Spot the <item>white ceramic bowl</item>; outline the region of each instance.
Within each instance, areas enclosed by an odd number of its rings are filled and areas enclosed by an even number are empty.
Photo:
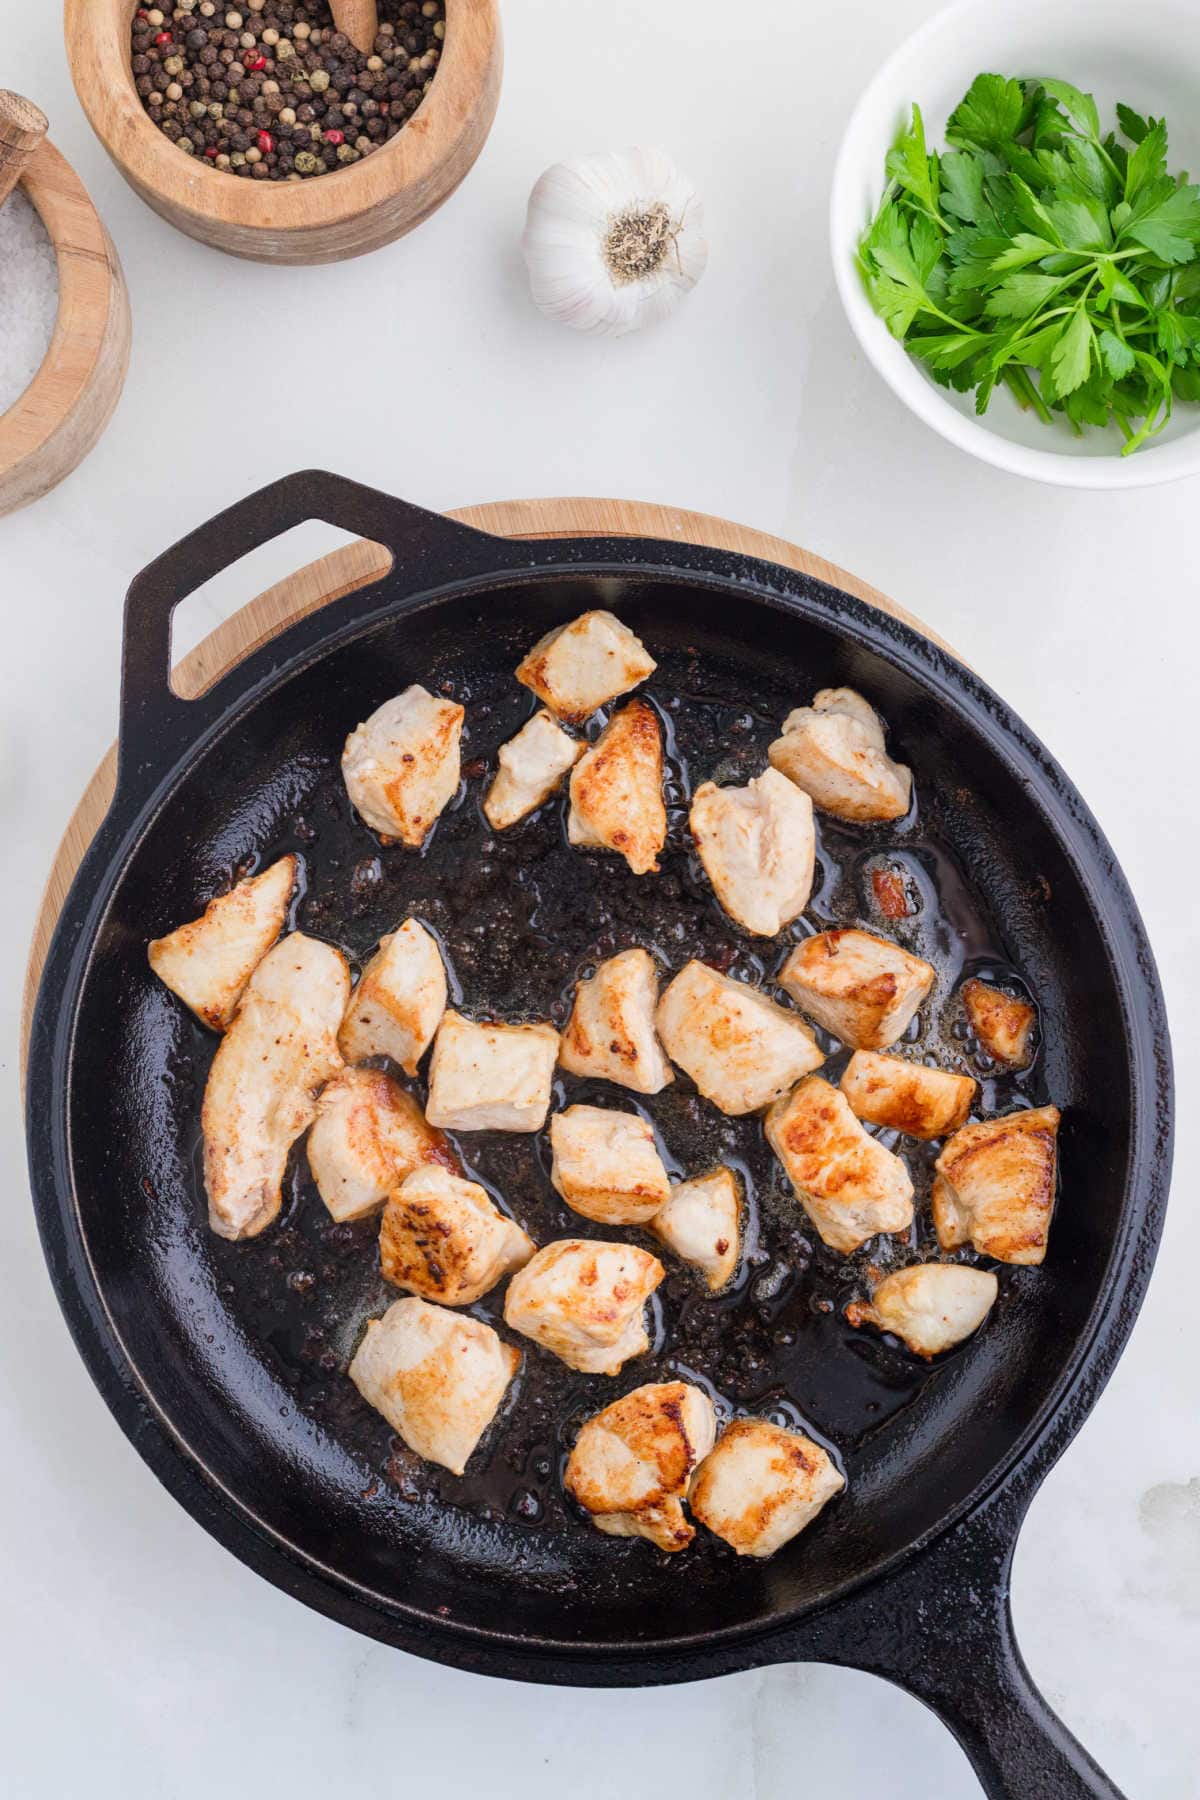
[[[837,161],[831,203],[831,243],[836,281],[852,328],[870,361],[908,408],[952,443],[1001,469],[1059,485],[1106,489],[1135,488],[1200,473],[1200,405],[1178,405],[1167,429],[1131,456],[1122,456],[1116,427],[1076,438],[1064,419],[1047,426],[1000,388],[982,419],[974,413],[974,398],[937,387],[871,309],[856,264],[857,243],[882,197],[885,156],[916,102],[921,107],[931,148],[943,146],[946,120],[976,75],[983,71],[1021,77],[1054,76],[1095,94],[1105,128],[1115,121],[1114,104],[1120,99],[1145,115],[1165,116],[1170,134],[1170,167],[1200,179],[1200,0],[959,0],[904,43],[876,75],[852,114]]]

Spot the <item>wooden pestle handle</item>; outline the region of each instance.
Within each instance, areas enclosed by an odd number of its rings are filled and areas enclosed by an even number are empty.
[[[376,0],[331,0],[332,11],[337,29],[346,35],[360,52],[368,54],[373,52],[378,29],[378,13]]]
[[[32,102],[10,91],[0,89],[0,207],[4,204],[24,173],[27,166],[46,135],[48,128],[47,118]]]

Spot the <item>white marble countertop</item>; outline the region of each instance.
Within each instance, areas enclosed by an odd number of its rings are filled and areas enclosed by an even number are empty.
[[[1026,1657],[1045,1694],[1134,1800],[1184,1800],[1200,1762],[1200,1460],[1197,1355],[1186,1333],[1190,1218],[1200,1166],[1195,801],[1197,483],[1109,498],[1033,487],[966,460],[905,415],[856,352],[837,303],[825,250],[825,206],[832,159],[850,103],[881,56],[932,9],[930,1],[506,0],[508,67],[499,120],[479,166],[452,203],[407,241],[346,267],[282,272],[227,260],[171,232],[126,190],[89,134],[66,76],[57,6],[0,0],[0,82],[36,97],[107,218],[129,275],[135,319],[134,367],[117,419],[89,463],[58,493],[0,525],[0,589],[8,647],[0,663],[0,816],[11,878],[1,892],[6,1079],[0,1115],[11,1180],[0,1223],[6,1302],[0,1314],[1,1735],[13,1800],[72,1794],[187,1800],[271,1790],[295,1800],[405,1789],[639,1800],[668,1790],[696,1800],[775,1800],[836,1784],[905,1800],[965,1800],[979,1791],[961,1751],[920,1705],[869,1677],[818,1667],[784,1668],[693,1688],[615,1693],[534,1690],[460,1675],[372,1645],[308,1612],[249,1573],[191,1523],[122,1438],[82,1369],[48,1286],[27,1199],[16,1066],[17,1008],[24,954],[43,878],[69,810],[114,730],[120,605],[129,578],[160,549],[251,487],[296,468],[323,464],[434,507],[545,492],[617,494],[716,512],[806,543],[875,582],[957,645],[1059,755],[1101,818],[1141,903],[1167,986],[1183,1102],[1173,1210],[1147,1306],[1115,1379],[1032,1508],[1016,1559],[1014,1612]],[[692,174],[708,201],[712,258],[705,282],[665,331],[616,344],[586,343],[543,322],[527,302],[517,245],[529,185],[560,154],[661,140]],[[188,636],[330,542],[316,526],[260,554],[189,617]]]

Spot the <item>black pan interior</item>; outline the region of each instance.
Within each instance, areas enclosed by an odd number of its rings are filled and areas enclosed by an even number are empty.
[[[69,1093],[71,1157],[82,1230],[103,1298],[144,1388],[209,1476],[293,1552],[394,1607],[471,1628],[568,1645],[643,1645],[750,1627],[809,1606],[878,1567],[940,1522],[991,1477],[1050,1399],[1064,1365],[1085,1340],[1115,1239],[1129,1171],[1129,1052],[1114,968],[1078,875],[1031,793],[980,733],[886,655],[847,643],[836,624],[794,617],[732,589],[637,577],[623,580],[531,579],[482,597],[462,593],[366,630],[260,694],[176,780],[122,870],[80,993]],[[468,1011],[562,1019],[574,979],[629,943],[649,944],[669,969],[695,954],[768,982],[796,934],[855,921],[893,934],[938,966],[939,986],[916,1049],[982,1077],[988,1109],[1053,1098],[1064,1110],[1061,1198],[1043,1270],[1001,1270],[1002,1297],[984,1333],[931,1368],[843,1318],[871,1260],[883,1268],[933,1249],[927,1202],[931,1152],[904,1142],[922,1203],[911,1245],[883,1239],[847,1263],[824,1250],[801,1216],[753,1121],[726,1120],[699,1100],[686,1079],[646,1104],[672,1165],[691,1174],[732,1159],[751,1193],[749,1252],[735,1291],[713,1301],[676,1265],[655,1300],[656,1348],[615,1381],[578,1376],[533,1348],[502,1416],[461,1482],[416,1460],[360,1400],[343,1373],[364,1321],[395,1297],[377,1275],[374,1227],[332,1225],[296,1153],[282,1219],[254,1243],[230,1246],[208,1232],[198,1159],[198,1110],[214,1042],[149,974],[144,947],[236,878],[290,848],[304,864],[293,924],[341,945],[356,965],[409,912],[439,932]],[[840,1455],[850,1488],[809,1531],[770,1563],[743,1562],[705,1533],[680,1557],[599,1535],[562,1500],[559,1469],[580,1420],[630,1386],[674,1373],[710,1383],[722,1407],[803,1422]],[[661,713],[671,753],[671,835],[660,878],[635,879],[618,859],[568,849],[561,800],[506,834],[491,834],[478,805],[495,751],[534,707],[510,671],[541,632],[595,604],[618,609],[660,662],[645,692]],[[858,686],[888,717],[894,750],[914,768],[919,805],[900,827],[822,826],[818,891],[807,917],[777,944],[748,939],[719,910],[687,847],[685,798],[692,784],[756,774],[783,715],[823,685]],[[345,734],[390,694],[416,680],[466,703],[465,784],[422,854],[382,846],[351,812],[338,771]],[[485,1135],[459,1140],[466,1163],[538,1239],[605,1232],[568,1212],[551,1189],[542,1139]],[[1038,1062],[1025,1078],[999,1077],[964,1032],[954,990],[966,972],[998,973],[1036,997],[1044,1027]],[[880,861],[902,868],[918,912],[895,924],[882,920],[870,876]],[[642,1105],[625,1092],[562,1078],[561,1098]],[[475,1310],[499,1323],[502,1289]]]

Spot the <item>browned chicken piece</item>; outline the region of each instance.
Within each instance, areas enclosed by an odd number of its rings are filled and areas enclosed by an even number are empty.
[[[657,1011],[657,1030],[670,1058],[691,1077],[701,1094],[725,1113],[736,1116],[759,1110],[781,1096],[803,1075],[820,1066],[825,1059],[807,1025],[797,1014],[779,1005],[745,983],[725,976],[694,959],[677,975],[664,992]]]
[[[384,703],[347,738],[341,764],[349,797],[366,824],[387,840],[418,848],[458,788],[460,777],[460,742],[465,709],[460,705],[434,696],[417,684]]]
[[[679,1381],[641,1386],[592,1417],[584,1425],[569,1458],[563,1479],[566,1490],[591,1516],[597,1528],[608,1535],[645,1538],[667,1553],[684,1549],[696,1535],[682,1508],[694,1470],[713,1447],[716,1425],[714,1402],[699,1387]]]
[[[449,1009],[438,1030],[429,1071],[429,1094],[425,1113],[430,1123],[444,1129],[465,1131],[490,1130],[531,1133],[542,1128],[548,1113],[560,1034],[549,1023],[520,1024],[476,1023]]]
[[[667,819],[662,790],[663,754],[661,727],[651,706],[636,700],[614,714],[600,736],[577,763],[571,775],[568,838],[573,845],[613,850],[624,857],[634,875],[658,872],[658,857],[666,839]]]
[[[202,1110],[205,1179],[211,1228],[224,1238],[239,1239],[257,1235],[278,1215],[289,1149],[313,1120],[320,1088],[343,1066],[336,1035],[349,992],[349,974],[344,957],[329,945],[295,931],[276,944],[256,967],[233,1020],[218,1047],[207,1081]]]
[[[968,1020],[983,1049],[997,1061],[1014,1068],[1026,1068],[1032,1059],[1032,1040],[1036,1019],[1036,1011],[1032,1004],[972,977],[963,984],[962,993]]]
[[[770,1557],[809,1525],[829,1500],[844,1489],[846,1481],[826,1451],[802,1433],[785,1429],[761,1418],[735,1418],[700,1467],[693,1482],[689,1503],[695,1517],[742,1556]]]
[[[338,1039],[346,1061],[357,1062],[373,1056],[386,1055],[410,1075],[415,1075],[422,1057],[432,1041],[447,1005],[447,979],[440,949],[434,936],[414,918],[405,920],[397,930],[381,939],[377,952],[368,963],[351,998]]]
[[[978,1084],[970,1077],[870,1051],[855,1051],[843,1074],[840,1086],[855,1114],[861,1120],[924,1140],[942,1138],[966,1123]]]
[[[635,634],[610,612],[595,609],[548,633],[529,652],[516,671],[517,680],[531,689],[554,715],[569,722],[581,722],[600,707],[641,683],[657,666]]]
[[[381,1208],[389,1192],[417,1168],[431,1163],[455,1171],[458,1161],[443,1134],[428,1124],[418,1102],[387,1073],[377,1069],[351,1067],[339,1071],[321,1091],[307,1143],[308,1162],[319,1193],[333,1219],[342,1222],[366,1217]]]
[[[652,1231],[676,1256],[700,1270],[712,1293],[724,1288],[736,1273],[740,1252],[742,1196],[739,1181],[732,1170],[722,1165],[711,1173],[675,1185],[667,1202],[649,1223]]]
[[[567,1238],[544,1247],[511,1280],[505,1299],[505,1323],[583,1373],[615,1376],[626,1361],[640,1355],[650,1347],[644,1316],[645,1303],[666,1273],[659,1259],[634,1245]]]
[[[546,711],[538,711],[499,751],[497,772],[483,804],[485,815],[494,830],[506,830],[541,805],[557,788],[568,771],[584,752],[586,745],[565,732]]]
[[[550,1123],[550,1140],[553,1156],[551,1175],[553,1185],[572,1210],[594,1221],[612,1224],[634,1224],[648,1222],[669,1198],[670,1182],[656,1146],[652,1127],[641,1115],[578,1104],[554,1115]]]
[[[824,1079],[813,1075],[767,1113],[766,1135],[795,1189],[798,1199],[824,1242],[846,1256],[876,1234],[907,1232],[913,1220],[913,1185],[904,1162],[864,1130],[841,1092]]]
[[[893,943],[859,929],[829,931],[801,941],[783,966],[778,982],[813,1020],[854,1049],[885,1050],[900,1038],[934,984],[934,967]]]
[[[347,1372],[366,1402],[377,1409],[414,1453],[460,1476],[495,1415],[522,1360],[519,1350],[503,1342],[491,1326],[469,1316],[445,1310],[413,1296],[395,1301],[380,1319],[372,1320]]]
[[[657,1038],[654,1021],[658,995],[658,978],[652,956],[643,948],[631,948],[601,963],[592,978],[576,983],[573,1011],[561,1041],[559,1064],[574,1075],[604,1079],[647,1095],[659,1092],[673,1080],[673,1072]]]
[[[508,1274],[529,1262],[536,1246],[519,1225],[499,1211],[483,1187],[433,1164],[411,1172],[388,1196],[380,1231],[381,1270],[389,1283],[451,1308],[473,1304]]]
[[[210,901],[202,916],[149,943],[148,960],[156,975],[191,1009],[201,1023],[218,1032],[227,1029],[255,967],[275,942],[284,925],[295,879],[297,858],[288,854],[259,874],[239,882],[231,891]]]
[[[931,1263],[907,1268],[885,1277],[875,1288],[870,1303],[851,1303],[846,1316],[853,1325],[871,1324],[902,1339],[914,1353],[929,1359],[960,1343],[980,1327],[998,1296],[998,1281],[993,1273],[958,1264]]]
[[[985,1122],[965,1126],[948,1141],[937,1160],[932,1199],[934,1221],[940,1246],[947,1251],[970,1242],[981,1253],[1011,1264],[1038,1265],[1044,1260],[1056,1187],[1056,1150],[1060,1111],[1053,1105],[1011,1113]]]
[[[882,722],[869,703],[852,689],[824,689],[815,696],[811,706],[794,710],[784,722],[783,735],[769,746],[770,763],[811,796],[818,808],[845,819],[855,821],[887,821],[903,817],[911,803],[912,771],[888,757]]]
[[[720,788],[707,781],[696,790],[690,813],[690,826],[697,850],[724,912],[754,934],[771,938],[802,913],[811,895],[815,863],[815,831],[811,798],[774,769],[770,768],[745,786]]]

